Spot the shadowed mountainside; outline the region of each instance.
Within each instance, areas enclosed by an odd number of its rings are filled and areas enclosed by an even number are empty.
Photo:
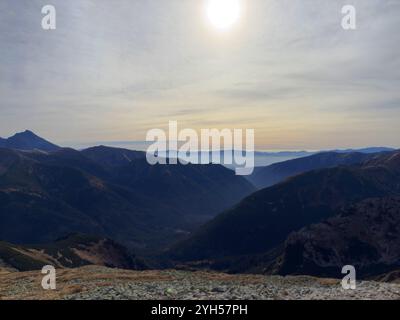
[[[172,257],[181,261],[208,260],[245,255],[254,255],[261,254],[281,245],[291,233],[311,224],[320,222],[335,215],[343,207],[368,198],[400,195],[400,151],[377,156],[361,165],[355,166],[343,166],[304,173],[272,187],[261,190],[244,199],[241,203],[217,217],[202,227],[189,238],[175,246],[170,252]]]
[[[0,138],[0,147],[5,148],[23,150],[32,150],[53,151],[58,150],[60,147],[38,136],[31,131],[27,130],[16,134],[6,139]]]
[[[175,240],[223,210],[231,206],[254,190],[253,186],[243,177],[235,176],[234,172],[219,165],[161,165],[151,166],[145,161],[144,153],[127,150],[104,147],[89,148],[81,152],[71,149],[58,149],[52,152],[34,151],[23,151],[0,148],[0,238],[15,243],[39,243],[51,241],[67,233],[76,232],[100,235],[112,238],[130,247],[144,248],[161,246]]]
[[[282,252],[274,262],[266,268],[266,272],[285,275],[290,274],[309,274],[319,276],[336,276],[343,265],[354,265],[360,278],[381,274],[400,269],[400,197],[394,198],[371,199],[365,200],[342,211],[339,215],[317,224],[312,225],[290,235],[285,242]]]
[[[142,270],[146,268],[144,262],[137,258],[124,247],[109,239],[84,235],[74,234],[57,240],[51,244],[37,245],[16,245],[4,242],[0,242],[0,263],[1,267],[14,269],[20,271],[40,270],[46,265],[51,265],[57,268],[72,268],[81,267],[87,265],[96,265],[124,269],[129,269]]]
[[[399,266],[400,184],[400,152],[363,153],[357,152],[326,152],[257,169],[250,179],[258,185],[274,185],[251,194],[255,190],[247,180],[221,165],[148,165],[144,152],[101,146],[80,151],[56,146],[27,131],[6,140],[0,138],[0,239],[8,242],[0,242],[0,266],[24,270],[40,269],[46,262],[61,267],[76,267],[93,264],[122,268],[141,268],[145,265],[113,240],[147,254],[167,248],[167,252],[153,265],[171,266],[170,258],[183,267],[204,267],[233,272],[250,272],[280,274],[305,274],[336,277],[344,264],[354,264],[362,277],[373,277],[387,273],[392,279]],[[53,242],[57,238],[75,232],[97,235],[92,237],[75,235]],[[196,231],[200,224],[215,218]],[[21,243],[37,243],[28,247]],[[171,245],[186,236],[186,240]]]
[[[337,152],[325,152],[301,158],[286,161],[278,163],[265,167],[260,167],[256,168],[253,174],[247,178],[258,188],[265,188],[281,182],[290,177],[309,171],[313,170],[333,167],[341,165],[351,165],[361,163],[376,156],[376,154],[350,151],[349,153]]]

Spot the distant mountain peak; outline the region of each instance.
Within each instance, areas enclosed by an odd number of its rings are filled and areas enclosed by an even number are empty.
[[[40,138],[40,137],[33,132],[29,130],[26,130],[22,132],[18,132],[16,133],[12,136],[7,139],[11,139],[17,137],[37,138],[35,137]]]
[[[31,151],[32,150],[39,150],[48,152],[53,151],[60,149],[60,147],[40,137],[30,130],[25,130],[25,131],[17,133],[7,139],[0,139],[0,147],[12,149]]]

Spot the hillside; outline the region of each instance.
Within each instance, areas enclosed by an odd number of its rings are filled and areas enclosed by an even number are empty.
[[[31,131],[27,130],[26,131],[18,133],[6,139],[0,138],[0,148],[5,148],[23,150],[33,150],[50,151],[54,151],[59,149],[60,147],[38,136]]]
[[[247,178],[259,189],[268,187],[283,181],[288,178],[308,171],[333,167],[341,165],[349,165],[361,163],[375,156],[377,154],[350,151],[349,153],[339,152],[324,152],[309,156],[273,164],[269,166],[256,168],[253,174]]]
[[[338,270],[344,265],[350,264],[355,266],[359,277],[368,277],[400,269],[400,198],[384,198],[380,199],[368,199],[350,207],[334,217],[320,223],[312,225],[290,235],[285,242],[283,250],[278,258],[265,271],[281,274],[310,274],[320,276],[329,276],[336,275]]]
[[[109,239],[75,234],[58,240],[49,244],[24,246],[11,244],[4,242],[0,242],[0,267],[21,271],[40,270],[46,265],[51,265],[57,268],[75,268],[87,265],[95,265],[126,269],[143,269],[146,267],[144,263],[122,246]]]
[[[105,146],[98,146],[82,150],[81,154],[84,156],[101,165],[105,167],[116,167],[126,165],[138,159],[143,159],[147,155],[143,152],[130,150],[119,148],[113,148]]]
[[[149,166],[141,152],[104,147],[98,147],[81,151],[62,148],[52,152],[28,151],[0,148],[0,239],[14,243],[41,243],[48,242],[71,232],[94,234],[111,238],[128,246],[145,250],[149,248],[160,248],[176,240],[254,191],[253,186],[242,177],[235,176],[234,172],[220,165],[195,165]]]
[[[398,182],[400,178],[400,152],[395,152],[389,155],[385,154],[372,160],[364,165],[354,166],[344,166],[327,169],[317,170],[301,174],[275,186],[261,190],[244,199],[240,204],[225,212],[201,228],[186,240],[176,245],[170,252],[171,257],[181,261],[218,259],[243,255],[254,255],[264,253],[282,244],[291,233],[311,224],[319,222],[333,216],[344,206],[352,204],[368,198],[400,195],[400,186]]]

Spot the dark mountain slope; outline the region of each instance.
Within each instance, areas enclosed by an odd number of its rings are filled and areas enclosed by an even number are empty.
[[[114,183],[128,188],[139,194],[157,201],[180,212],[185,219],[193,222],[193,225],[197,225],[236,203],[254,191],[254,187],[244,178],[236,175],[231,170],[219,165],[158,165],[152,166],[147,163],[145,153],[118,148],[113,148],[101,146],[83,150],[82,154],[99,164],[109,173],[109,178]]]
[[[256,168],[254,172],[248,179],[258,188],[263,188],[271,186],[284,180],[289,177],[313,170],[333,167],[341,165],[349,165],[361,163],[374,156],[373,154],[357,152],[344,153],[340,152],[325,152],[301,158],[290,160],[270,165],[271,166]]]
[[[249,194],[254,191],[254,187],[244,178],[236,175],[231,170],[219,165],[158,165],[152,166],[147,163],[145,153],[118,148],[113,148],[101,146],[83,150],[82,154],[101,165],[110,173],[110,177],[114,183],[128,187],[136,193],[154,199],[181,212],[185,216],[190,216],[190,219],[204,221],[204,217],[211,217],[236,203]]]
[[[221,166],[150,166],[143,157],[131,158],[125,163],[126,157],[143,154],[126,150],[101,147],[92,149],[90,159],[84,153],[69,149],[60,149],[54,152],[22,151],[7,149],[0,149],[0,237],[13,243],[40,242],[48,242],[67,233],[74,232],[97,234],[115,239],[123,244],[134,247],[160,246],[175,241],[204,221],[209,217],[230,206],[254,190],[244,178],[235,176],[233,172]],[[110,163],[109,158],[117,160]],[[107,153],[106,161],[102,156]]]
[[[16,245],[5,242],[0,242],[0,266],[11,268],[21,271],[40,270],[46,265],[52,265],[57,268],[74,268],[89,265],[98,265],[116,268],[142,270],[146,268],[145,264],[139,259],[125,248],[112,240],[105,238],[75,234],[58,240],[52,243],[38,246],[32,245]]]
[[[25,150],[31,150],[54,151],[59,149],[58,146],[38,136],[32,132],[28,130],[24,131],[25,132],[18,133],[13,136],[6,139],[0,139],[0,147],[12,149]]]
[[[8,149],[0,148],[0,175],[6,172],[10,166],[21,158],[21,156],[19,152],[12,150]]]
[[[137,192],[153,198],[162,203],[166,204],[187,215],[193,216],[214,216],[221,211],[226,209],[238,202],[247,195],[254,191],[253,187],[244,177],[236,176],[233,171],[219,165],[194,165],[190,164],[186,165],[156,165],[152,166],[143,158],[121,167],[116,170],[115,178],[115,182],[128,187]]]
[[[35,160],[43,164],[55,166],[61,166],[74,168],[90,174],[96,176],[104,178],[109,178],[109,171],[105,168],[99,163],[88,158],[83,153],[73,149],[69,148],[61,148],[56,151],[47,153],[39,152],[24,152],[24,156],[31,159]]]
[[[189,239],[177,245],[171,252],[172,257],[182,260],[199,260],[220,257],[254,254],[265,252],[282,243],[290,233],[308,225],[319,222],[334,215],[340,207],[368,198],[387,196],[400,194],[400,152],[375,159],[373,165],[342,167],[312,171],[292,178],[282,183],[260,191],[248,197],[235,207],[224,213],[205,225]]]
[[[129,150],[120,148],[115,148],[103,146],[98,146],[82,150],[82,154],[86,157],[97,163],[102,165],[105,167],[117,167],[127,165],[133,161],[145,158],[146,154],[144,152],[136,151]]]
[[[283,274],[306,274],[320,276],[334,276],[339,277],[341,268],[345,265],[352,265],[356,267],[357,273],[360,277],[370,277],[400,269],[400,198],[368,199],[345,210],[339,215],[325,221],[305,228],[289,236],[285,244],[281,255],[272,265],[267,268],[267,272]]]
[[[153,202],[130,190],[113,184],[73,167],[52,165],[35,161],[21,153],[19,159],[10,166],[6,172],[0,176],[0,190],[2,196],[0,204],[1,224],[0,234],[3,239],[16,243],[31,242],[46,242],[69,232],[81,232],[104,235],[125,243],[131,246],[142,245],[154,233],[163,233],[165,228],[182,227],[184,223],[179,218],[179,214],[175,210]]]

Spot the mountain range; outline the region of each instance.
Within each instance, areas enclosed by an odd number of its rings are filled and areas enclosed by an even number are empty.
[[[249,181],[253,183],[259,189],[265,188],[281,182],[287,178],[300,174],[304,172],[319,169],[333,167],[341,165],[350,165],[360,163],[370,158],[374,157],[376,153],[358,151],[358,152],[352,151],[346,152],[341,152],[335,151],[327,152],[323,152],[308,156],[277,163],[268,166],[255,168],[255,170],[252,175],[248,176]],[[390,152],[385,149],[385,151],[380,151],[377,153],[386,152]]]
[[[142,270],[147,268],[146,264],[125,248],[110,239],[79,234],[71,234],[47,244],[23,246],[4,242],[0,242],[0,267],[21,271],[40,270],[46,265],[52,265],[57,268],[75,268],[90,265],[99,265],[113,268]]]
[[[225,209],[233,205],[242,198],[254,191],[253,187],[246,179],[235,175],[233,171],[219,165],[161,165],[151,166],[146,162],[145,153],[106,147],[98,147],[80,151],[62,148],[47,152],[36,150],[24,151],[7,148],[0,149],[0,239],[15,243],[38,243],[49,242],[68,233],[75,232],[85,233],[109,237],[130,247],[141,248],[163,245],[182,236]],[[31,137],[30,132],[21,134]]]
[[[58,147],[28,130],[7,139],[0,139],[0,240],[0,265],[20,270],[30,270],[50,261],[61,267],[75,267],[90,264],[139,269],[149,266],[198,269],[207,268],[228,272],[280,274],[303,274],[341,278],[341,267],[346,264],[355,265],[361,277],[374,277],[386,274],[395,275],[400,268],[399,248],[400,202],[400,151],[383,148],[369,148],[358,151],[342,150],[303,155],[298,158],[258,168],[248,179],[235,175],[233,171],[218,164],[200,165],[148,165],[144,152],[101,146],[80,150]],[[146,264],[132,252],[146,257]]]
[[[23,150],[31,150],[54,151],[60,149],[60,147],[38,136],[31,131],[27,130],[26,131],[18,133],[6,139],[0,137],[0,148],[5,148]]]
[[[342,211],[338,215],[319,223],[307,227],[290,235],[285,242],[283,248],[279,251],[279,256],[272,261],[263,261],[264,272],[283,274],[310,274],[327,277],[337,276],[337,272],[342,266],[350,264],[356,266],[358,276],[363,278],[386,273],[400,269],[400,197],[387,197],[364,200]]]
[[[359,164],[314,170],[297,175],[271,187],[263,189],[249,196],[237,205],[221,214],[195,232],[192,236],[178,244],[170,252],[171,257],[179,261],[203,262],[232,271],[248,271],[255,268],[258,261],[276,261],[281,256],[290,256],[287,252],[281,253],[282,248],[293,248],[285,242],[291,243],[290,238],[293,233],[309,226],[327,221],[328,225],[334,221],[340,226],[341,220],[328,220],[335,217],[345,208],[371,198],[382,198],[400,195],[400,152],[374,154]],[[281,268],[269,269],[284,273],[301,273],[301,262],[296,266],[290,261],[297,261],[293,258]],[[360,244],[360,249],[366,243],[355,230],[350,229],[347,233],[354,231],[353,238],[349,238],[345,245]],[[332,232],[329,246],[340,242],[340,235]],[[294,254],[297,258],[307,254],[297,248]],[[316,269],[308,268],[307,274],[320,274]],[[311,236],[307,229],[302,234],[306,240]],[[373,260],[363,262],[373,269]],[[348,259],[349,264],[353,262],[358,265],[359,259]],[[370,224],[369,227],[379,228],[379,224]],[[383,212],[381,217],[387,224],[386,217]],[[336,268],[336,275],[340,275],[340,270]],[[320,244],[316,240],[315,247]]]

